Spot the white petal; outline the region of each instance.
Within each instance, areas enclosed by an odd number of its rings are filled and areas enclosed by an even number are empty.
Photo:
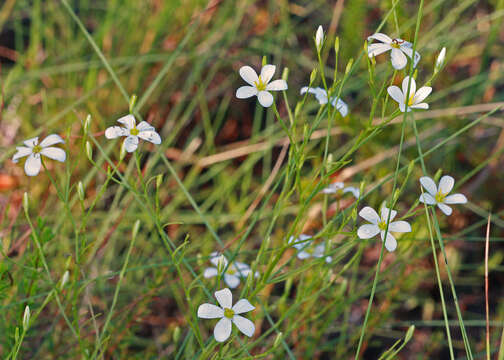
[[[237,287],[240,283],[240,278],[237,276],[236,275],[224,274],[224,280],[227,285],[231,288],[233,289]]]
[[[414,105],[415,104],[420,103],[432,92],[432,87],[426,86],[422,87],[415,93],[413,100]]]
[[[308,252],[304,251],[299,251],[297,255],[298,259],[303,260],[311,257],[311,256]]]
[[[435,196],[437,193],[437,187],[434,181],[429,177],[425,176],[420,178],[420,182],[421,184],[424,188],[430,195]]]
[[[358,188],[352,187],[348,187],[343,190],[343,193],[351,192],[352,193],[354,197],[358,199],[360,195],[360,190]]]
[[[255,86],[243,86],[239,88],[238,88],[236,92],[236,97],[240,99],[243,99],[251,97],[257,95],[258,92]]]
[[[287,90],[288,88],[287,82],[285,80],[281,79],[273,81],[266,86],[266,90],[269,91],[278,91]]]
[[[417,65],[421,58],[421,55],[417,52],[415,51],[413,66],[415,69],[417,66]]]
[[[389,220],[391,223],[397,214],[397,211],[393,210],[390,209],[384,206],[380,209],[381,220],[386,222],[387,221]],[[390,219],[388,219],[389,215],[390,212]]]
[[[48,135],[45,139],[41,141],[39,145],[42,147],[46,147],[54,145],[60,143],[65,143],[65,142],[59,135],[55,134],[50,134],[52,135]]]
[[[399,87],[395,86],[389,86],[387,90],[388,93],[396,102],[400,104],[404,104],[404,100],[405,95],[402,92]]]
[[[359,215],[366,220],[376,225],[381,220],[376,211],[372,208],[368,206],[365,206],[359,213]]]
[[[125,149],[128,152],[132,152],[136,150],[138,146],[138,142],[139,142],[138,138],[139,137],[130,135],[125,139],[124,143]]]
[[[400,111],[404,113],[406,111],[406,107],[404,102],[400,102],[402,103],[399,103],[399,107]],[[411,107],[408,107],[407,111],[410,112],[411,112]]]
[[[215,292],[214,294],[217,300],[222,308],[231,308],[232,306],[232,295],[231,291],[227,288],[223,289]]]
[[[233,322],[242,333],[249,337],[252,337],[255,331],[255,327],[252,321],[249,320],[239,315],[235,315],[232,320]]]
[[[141,121],[136,127],[139,131],[154,130],[155,130],[155,128],[145,121]]]
[[[45,156],[54,160],[61,161],[59,162],[64,162],[66,159],[66,154],[64,150],[60,148],[54,147],[48,147],[43,149],[42,149],[40,153]]]
[[[244,80],[249,84],[252,86],[256,86],[254,84],[258,82],[258,78],[257,74],[254,69],[249,66],[244,66],[240,68],[239,73],[243,80]]]
[[[392,39],[388,36],[382,33],[376,33],[368,37],[368,41],[372,39],[374,39],[380,41],[384,43],[389,44],[392,42]]]
[[[30,154],[25,163],[24,167],[25,173],[29,176],[35,176],[39,173],[42,166],[41,161],[40,155],[38,154]]]
[[[397,242],[393,235],[389,233],[388,232],[386,237],[385,244],[385,248],[390,252],[394,252],[397,247]]]
[[[18,162],[20,158],[30,155],[32,153],[32,149],[28,147],[16,147],[17,152],[13,155],[12,161],[15,163],[17,163]]]
[[[32,148],[36,145],[38,144],[38,137],[33,137],[35,138],[31,138],[24,141],[24,143],[27,147]]]
[[[221,308],[215,305],[207,303],[206,303],[204,304],[203,304],[198,307],[197,316],[200,318],[209,319],[218,318],[222,318],[224,315],[224,310]]]
[[[444,214],[449,215],[447,216],[451,215],[452,211],[451,207],[442,203],[438,203],[437,205],[441,210]]]
[[[224,267],[227,267],[228,263],[228,261],[226,257],[218,252],[212,252],[210,255],[210,261],[214,266],[218,267],[219,265],[219,261],[221,261]]]
[[[126,126],[127,129],[133,129],[135,126],[136,122],[135,118],[132,114],[128,114],[128,115],[122,117],[117,120],[120,124],[121,123]]]
[[[454,183],[455,182],[453,177],[446,175],[440,179],[439,186],[439,191],[444,194],[447,194],[453,189]]]
[[[429,109],[429,105],[426,103],[421,103],[413,105],[408,108],[409,112],[412,109]]]
[[[270,107],[273,103],[273,97],[269,92],[265,91],[260,91],[257,96],[260,104],[264,107]]]
[[[406,76],[403,80],[402,85],[402,89],[405,99],[408,94],[407,92],[408,86],[409,83],[410,85],[409,98],[410,98],[415,95],[416,91],[416,82],[414,78],[412,77]]]
[[[204,271],[203,276],[206,278],[210,278],[215,276],[219,273],[218,272],[216,268],[206,268]]]
[[[129,130],[126,129],[119,126],[113,126],[108,128],[107,128],[105,132],[105,137],[108,139],[114,139],[118,137],[124,136],[128,136],[129,134]]]
[[[392,48],[391,53],[391,57],[392,65],[395,69],[399,70],[403,69],[406,65],[407,63],[407,59],[403,52],[400,50],[396,48]]]
[[[360,239],[368,239],[373,237],[377,235],[380,231],[379,227],[377,225],[371,224],[364,224],[358,228],[358,230],[357,234]]]
[[[217,342],[222,342],[226,341],[229,337],[231,333],[232,324],[231,320],[225,317],[224,317],[218,321],[214,329],[214,336]]]
[[[406,42],[400,46],[400,50],[406,55],[410,58],[412,58],[413,51],[411,47],[411,44]]]
[[[392,48],[389,44],[381,43],[376,43],[368,45],[368,55],[369,57],[373,57],[381,54],[387,51],[392,49]]]
[[[268,64],[262,67],[260,76],[262,81],[264,84],[268,84],[271,79],[275,73],[276,67],[275,65]]]
[[[456,194],[450,195],[445,198],[444,203],[447,204],[463,204],[467,203],[467,198],[462,194],[458,193]]]
[[[397,221],[395,222],[391,222],[389,225],[389,231],[394,232],[411,232],[411,227],[409,223],[405,221]]]
[[[161,144],[161,138],[159,134],[154,130],[147,130],[145,131],[140,131],[138,135],[138,137],[142,139],[150,142],[157,145]]]
[[[436,204],[436,201],[434,197],[428,193],[424,193],[420,195],[419,201],[428,205],[432,205]]]
[[[240,299],[232,308],[235,314],[239,314],[248,312],[253,310],[256,308],[246,299]]]
[[[325,250],[325,246],[324,244],[320,244],[316,246],[315,247],[313,251],[313,257],[316,258],[320,258],[324,256]]]

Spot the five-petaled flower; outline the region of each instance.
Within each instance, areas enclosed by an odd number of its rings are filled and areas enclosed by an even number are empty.
[[[380,217],[373,208],[366,206],[359,213],[360,216],[371,223],[362,225],[359,228],[357,234],[361,239],[368,239],[380,233],[381,240],[384,241],[385,237],[385,246],[387,250],[391,252],[395,250],[397,246],[397,242],[393,235],[389,232],[411,232],[411,227],[407,221],[392,221],[397,214],[397,211],[389,209],[384,206],[381,208]],[[387,234],[385,235],[385,230],[387,230],[387,222],[390,214],[390,216]]]
[[[12,162],[17,163],[21,157],[22,158],[28,156],[25,162],[24,168],[25,172],[28,176],[35,176],[39,173],[42,166],[42,162],[41,157],[42,155],[51,159],[63,162],[66,160],[66,154],[64,150],[60,148],[51,146],[60,143],[64,143],[64,140],[58,134],[51,134],[39,143],[38,141],[38,137],[32,138],[24,141],[25,146],[16,147],[17,152],[13,155]]]
[[[227,288],[224,289],[215,292],[215,296],[220,306],[221,307],[207,303],[200,305],[197,312],[198,318],[211,319],[220,318],[214,329],[214,336],[217,342],[224,342],[229,338],[232,328],[232,323],[234,323],[240,331],[248,337],[252,337],[255,331],[255,326],[253,322],[238,314],[246,313],[255,309],[255,308],[248,300],[244,299],[239,300],[233,307],[232,304],[232,292]]]
[[[300,93],[302,95],[308,92],[309,93],[314,94],[320,105],[328,104],[328,97],[327,92],[322,88],[318,87],[312,88],[314,87],[305,87],[307,86],[301,88]],[[334,96],[335,97],[331,97],[331,105],[337,109],[344,118],[348,113],[348,105],[343,101],[339,98]]]
[[[322,190],[322,193],[327,194],[336,194],[340,196],[344,194],[344,193],[351,192],[354,196],[354,197],[358,199],[360,194],[360,190],[358,188],[352,187],[351,186],[345,187],[343,182],[336,182],[332,183]]]
[[[233,262],[228,264],[228,260],[222,255],[216,252],[210,253],[210,261],[216,267],[210,267],[205,269],[203,276],[206,278],[210,278],[219,275],[220,272],[224,271],[224,281],[229,287],[233,289],[237,287],[240,283],[240,278],[246,278],[251,271],[250,267],[246,264],[241,262]],[[258,278],[259,274],[257,271],[254,276]]]
[[[387,51],[391,50],[391,59],[392,65],[395,69],[400,70],[404,68],[407,63],[407,59],[406,54],[411,59],[413,55],[412,43],[398,38],[396,39],[392,39],[388,36],[382,33],[376,33],[368,37],[368,41],[373,40],[377,40],[382,43],[374,43],[368,45],[368,55],[370,58],[381,54]],[[421,57],[419,53],[415,51],[413,67],[416,67]]]
[[[240,76],[251,86],[243,86],[237,89],[236,93],[236,97],[242,99],[248,98],[256,95],[260,104],[264,107],[270,107],[273,103],[273,95],[268,91],[278,91],[285,90],[289,87],[284,79],[270,81],[276,71],[276,66],[268,64],[262,67],[260,75],[258,76],[254,69],[249,66],[244,66],[239,69]]]
[[[421,87],[417,92],[415,79],[408,76],[403,79],[402,86],[402,92],[399,87],[395,86],[390,86],[387,90],[389,94],[398,104],[401,112],[405,112],[407,105],[407,111],[409,112],[413,109],[428,109],[429,105],[422,101],[432,92],[432,87],[427,86]],[[408,83],[410,83],[410,90],[408,95]],[[409,95],[408,100],[406,97]]]
[[[125,136],[126,138],[124,142],[124,149],[128,152],[133,152],[138,148],[139,138],[150,142],[157,145],[161,143],[161,137],[155,130],[155,128],[150,125],[145,121],[143,121],[136,125],[136,118],[131,114],[129,114],[117,120],[117,121],[126,127],[117,126],[113,126],[106,129],[105,136],[108,139],[113,139]]]
[[[297,255],[298,259],[302,260],[307,259],[311,257],[316,258],[321,258],[325,256],[325,244],[320,244],[313,246],[313,242],[311,236],[305,234],[301,234],[298,238],[290,237],[288,243],[292,245],[297,251]],[[332,260],[332,256],[326,256],[325,261],[329,264]]]
[[[430,205],[437,205],[442,212],[447,215],[451,215],[452,211],[451,207],[446,204],[462,204],[467,203],[467,199],[464,195],[459,193],[448,195],[453,188],[455,182],[453,177],[446,175],[440,179],[439,186],[437,188],[434,180],[426,176],[420,178],[420,183],[427,192],[420,195],[420,202]]]

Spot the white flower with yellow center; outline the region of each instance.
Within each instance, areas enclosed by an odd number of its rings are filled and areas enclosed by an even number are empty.
[[[322,190],[322,193],[327,194],[338,194],[336,195],[341,196],[344,194],[348,192],[352,193],[354,197],[358,199],[360,194],[360,190],[358,188],[352,187],[351,186],[345,187],[343,182],[335,182],[333,183],[332,183],[327,187]]]
[[[237,287],[240,283],[240,278],[246,278],[251,271],[250,266],[244,263],[240,262],[235,262],[228,264],[228,260],[222,255],[216,252],[210,253],[210,262],[216,267],[210,267],[205,269],[203,276],[206,278],[210,278],[218,275],[224,271],[224,281],[229,287],[233,289]],[[257,271],[254,275],[256,277],[260,276]]]
[[[297,258],[301,260],[312,258],[321,258],[325,256],[325,244],[320,244],[313,246],[313,242],[310,235],[301,234],[298,238],[290,237],[288,243],[292,245],[297,251]],[[325,261],[329,264],[332,260],[332,256],[326,256]]]
[[[268,91],[277,91],[286,90],[288,87],[286,81],[281,79],[270,82],[276,70],[276,66],[268,64],[261,68],[261,74],[258,76],[254,69],[249,66],[244,66],[239,69],[240,76],[251,86],[243,86],[237,89],[236,94],[236,98],[243,99],[256,96],[263,107],[270,107],[273,103],[273,95]]]
[[[42,162],[41,157],[42,155],[51,159],[63,162],[66,160],[66,154],[64,150],[60,148],[54,147],[52,145],[63,143],[64,145],[64,140],[59,135],[51,134],[39,143],[37,137],[23,141],[26,146],[16,147],[17,152],[13,156],[12,160],[15,164],[22,158],[28,156],[25,162],[24,167],[25,173],[29,176],[37,176],[42,166]]]
[[[117,120],[120,123],[124,125],[124,127],[118,126],[113,126],[106,129],[105,136],[108,139],[114,139],[118,137],[126,137],[124,144],[124,149],[128,152],[132,152],[136,150],[139,142],[139,138],[150,142],[157,145],[161,144],[161,137],[155,130],[155,128],[150,125],[145,121],[143,121],[136,125],[136,119],[131,113]]]
[[[300,93],[302,95],[308,92],[309,93],[313,94],[318,101],[320,105],[328,104],[328,97],[327,92],[322,88],[318,87],[312,88],[314,87],[305,87],[307,86],[301,88]],[[335,97],[331,97],[331,105],[337,109],[344,118],[348,113],[348,105],[343,101],[339,98]]]
[[[373,208],[366,206],[359,213],[360,216],[372,224],[361,225],[357,232],[358,237],[362,239],[368,239],[373,237],[379,233],[382,241],[385,239],[385,247],[389,252],[393,252],[397,246],[397,242],[393,235],[389,232],[411,232],[411,227],[409,223],[405,221],[392,221],[397,214],[397,211],[384,207],[381,208],[380,217]],[[389,215],[390,212],[390,219],[387,233],[385,235],[385,231],[387,228],[387,222]]]
[[[376,33],[368,37],[368,41],[375,40],[381,41],[378,43],[368,44],[368,54],[369,58],[374,57],[390,50],[391,52],[391,59],[392,65],[395,69],[400,70],[406,66],[407,62],[407,56],[411,59],[413,55],[412,43],[398,38],[396,39],[392,39],[388,36],[382,33]],[[413,67],[416,67],[421,57],[419,53],[415,51]]]
[[[229,338],[232,328],[232,323],[234,323],[240,331],[248,337],[252,337],[255,331],[255,326],[253,322],[238,314],[246,313],[255,309],[255,308],[248,300],[244,299],[239,300],[233,307],[232,304],[232,292],[227,288],[215,292],[215,296],[220,306],[207,303],[200,305],[197,312],[198,318],[211,319],[220,318],[214,329],[214,336],[217,342],[224,342]]]
[[[427,192],[420,195],[420,202],[430,205],[437,205],[442,212],[447,215],[451,215],[452,211],[451,207],[447,204],[462,204],[467,203],[467,199],[464,195],[459,193],[448,195],[453,188],[455,182],[452,176],[445,175],[440,180],[439,187],[436,187],[434,180],[426,176],[420,178],[420,183]]]
[[[428,103],[423,102],[428,95],[432,92],[432,87],[427,86],[421,87],[417,92],[415,79],[408,76],[403,79],[402,85],[402,92],[399,87],[395,86],[390,86],[387,90],[389,94],[398,104],[401,112],[405,112],[407,103],[407,112],[409,112],[413,109],[428,109],[429,107]],[[410,83],[410,90],[408,95],[408,83]],[[407,99],[407,95],[410,97]]]

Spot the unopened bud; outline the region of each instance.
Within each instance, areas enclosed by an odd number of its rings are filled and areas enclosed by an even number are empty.
[[[317,50],[317,52],[320,52],[321,49],[324,41],[324,33],[323,29],[321,25],[320,24],[316,32],[315,38],[315,42]]]
[[[130,99],[129,104],[129,112],[132,113],[133,113],[134,108],[137,100],[137,95],[133,94]]]
[[[156,180],[156,187],[159,188],[160,188],[161,185],[163,180],[163,176],[164,175],[161,174],[157,175]]]
[[[93,160],[93,152],[91,143],[88,141],[86,141],[86,154],[88,158],[92,163]]]
[[[92,115],[88,114],[85,120],[84,125],[84,134],[87,134],[89,130],[91,122],[91,116]]]
[[[446,47],[443,47],[438,56],[435,63],[435,67],[434,72],[436,73],[441,69],[444,64],[446,53]]]
[[[281,332],[279,332],[276,337],[274,341],[274,345],[272,346],[277,347],[279,345],[282,340],[283,336],[283,333]]]
[[[77,190],[80,201],[84,201],[85,195],[84,187],[82,183],[82,181],[79,181],[77,188]]]
[[[139,229],[140,225],[140,220],[136,220],[136,221],[133,226],[132,233],[132,238],[135,239],[136,239]]]
[[[286,66],[283,70],[282,77],[283,80],[287,81],[288,79],[289,74],[289,70]]]
[[[67,269],[63,275],[61,280],[60,289],[63,289],[67,282],[68,282],[69,276],[69,272]]]
[[[28,214],[29,208],[29,200],[27,192],[24,192],[23,197],[23,207],[26,214]]]
[[[339,39],[338,35],[335,39],[334,44],[334,50],[337,56],[339,52]]]
[[[178,342],[180,338],[181,330],[179,326],[176,326],[173,332],[173,340],[176,344]]]
[[[25,308],[23,318],[23,328],[25,332],[28,329],[30,320],[30,309],[28,305]]]
[[[345,75],[349,73],[353,65],[353,61],[355,60],[352,59],[351,58],[347,64],[345,71]]]

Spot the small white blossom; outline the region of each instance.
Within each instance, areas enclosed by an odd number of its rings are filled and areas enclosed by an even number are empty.
[[[322,190],[322,193],[327,194],[337,194],[341,196],[341,195],[345,193],[350,192],[354,195],[354,197],[358,199],[360,194],[360,190],[357,188],[349,186],[350,187],[345,187],[343,182],[335,182],[333,183],[332,183],[327,187]]]
[[[446,47],[443,47],[438,56],[436,60],[435,67],[435,72],[438,72],[443,65],[445,60],[446,52]]]
[[[373,40],[377,40],[381,42],[379,43],[368,44],[368,55],[370,58],[391,50],[391,59],[392,65],[395,69],[400,70],[406,66],[407,62],[407,56],[411,59],[413,55],[412,43],[398,38],[396,39],[392,39],[388,36],[382,33],[376,33],[368,37],[368,41]],[[413,67],[416,67],[421,57],[419,53],[415,51]]]
[[[39,143],[37,137],[29,139],[23,142],[27,146],[16,147],[17,152],[13,156],[12,160],[15,164],[22,158],[28,156],[25,162],[24,168],[25,172],[28,176],[37,176],[42,166],[41,157],[42,155],[51,159],[63,162],[66,160],[66,154],[64,150],[59,148],[51,146],[53,145],[65,142],[59,135],[51,134]]]
[[[402,92],[399,87],[395,86],[390,86],[387,90],[389,94],[398,104],[401,112],[405,112],[407,103],[407,111],[409,112],[413,109],[428,109],[429,107],[428,103],[423,102],[428,95],[432,92],[432,87],[427,86],[421,87],[417,92],[416,87],[416,83],[414,78],[411,78],[411,82],[409,76],[404,78],[402,85]],[[409,99],[406,99],[408,86],[409,81],[410,83]]]
[[[320,24],[316,32],[315,39],[315,43],[318,51],[320,52],[324,39],[324,33],[323,29],[321,25]]]
[[[218,275],[225,269],[224,277],[224,281],[229,287],[233,289],[237,287],[240,283],[240,278],[246,278],[251,271],[250,266],[244,263],[240,262],[233,262],[228,265],[228,261],[225,256],[214,251],[211,255],[210,261],[216,267],[210,267],[205,269],[203,276],[206,278],[210,278]],[[254,276],[258,277],[260,273],[255,272]]]
[[[297,255],[298,259],[302,260],[307,259],[311,257],[316,258],[321,258],[325,256],[325,244],[320,244],[313,246],[311,236],[303,234],[300,234],[298,238],[290,237],[288,243],[292,245],[297,251]],[[328,264],[332,261],[332,256],[326,256],[325,259]]]
[[[318,87],[314,88],[304,86],[306,87],[301,88],[300,92],[301,96],[307,92],[315,95],[315,97],[318,101],[320,105],[328,104],[328,99],[327,92],[322,88]],[[335,97],[331,97],[331,105],[337,109],[344,118],[348,113],[348,105],[343,101],[339,98]]]
[[[381,208],[380,217],[373,208],[366,206],[359,213],[360,216],[372,224],[365,224],[360,226],[357,232],[358,237],[362,239],[368,239],[373,237],[379,233],[382,241],[385,239],[385,247],[389,252],[393,252],[397,246],[397,242],[393,235],[389,232],[411,232],[411,227],[407,221],[392,221],[397,214],[397,211],[389,209],[384,206]],[[385,229],[387,229],[387,222],[389,215],[390,212],[390,219],[387,233],[385,237]]]
[[[451,207],[447,204],[463,204],[467,203],[467,199],[464,195],[459,193],[448,195],[453,188],[455,182],[452,176],[445,175],[440,180],[438,188],[434,181],[429,177],[425,176],[420,178],[420,183],[427,192],[420,195],[420,202],[430,205],[437,205],[442,212],[447,215],[451,215],[452,211]]]
[[[126,137],[124,144],[124,149],[128,152],[133,152],[138,148],[139,138],[150,142],[157,145],[161,144],[161,138],[154,128],[145,121],[143,121],[136,125],[136,119],[131,113],[117,120],[120,123],[124,125],[124,127],[118,126],[113,126],[106,129],[105,136],[108,139],[114,139],[120,137]]]
[[[255,308],[248,300],[244,299],[239,300],[233,307],[232,304],[232,292],[227,288],[224,289],[215,292],[215,296],[220,306],[221,307],[207,303],[200,305],[197,312],[198,318],[211,319],[220,318],[214,329],[214,336],[217,342],[224,342],[229,338],[232,328],[232,323],[234,323],[240,331],[248,337],[252,337],[255,331],[255,326],[253,322],[238,314],[246,313],[255,309]]]
[[[270,107],[273,103],[273,95],[268,91],[277,91],[286,90],[288,87],[286,81],[281,79],[270,82],[276,70],[276,66],[268,64],[262,67],[260,76],[258,76],[254,69],[249,66],[244,66],[239,69],[240,76],[251,86],[243,86],[237,89],[236,94],[236,98],[243,99],[256,96],[263,107]]]

